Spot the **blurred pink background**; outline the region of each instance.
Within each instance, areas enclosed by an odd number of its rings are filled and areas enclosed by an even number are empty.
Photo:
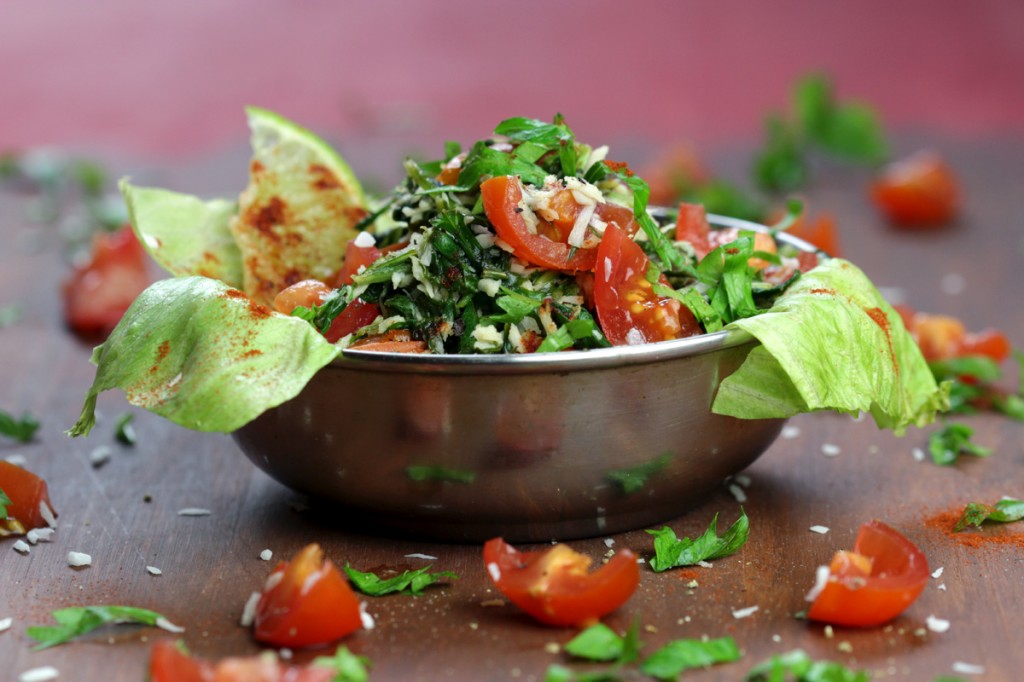
[[[195,156],[245,142],[244,106],[251,103],[274,109],[336,140],[386,136],[422,140],[471,140],[488,133],[496,122],[513,114],[545,118],[562,111],[581,139],[596,142],[642,138],[667,143],[685,139],[700,147],[757,141],[765,112],[784,107],[793,81],[814,69],[830,73],[841,97],[865,100],[878,108],[890,130],[914,129],[958,136],[1024,135],[1024,3],[1017,0],[862,0],[844,3],[799,0],[696,2],[672,0],[490,3],[465,0],[400,1],[179,0],[151,4],[123,0],[5,2],[0,21],[0,151],[55,144],[90,153],[114,153],[140,159]]]

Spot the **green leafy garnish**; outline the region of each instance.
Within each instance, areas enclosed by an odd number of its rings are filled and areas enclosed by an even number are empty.
[[[362,593],[372,596],[380,596],[393,593],[406,593],[414,595],[420,595],[425,588],[446,579],[459,579],[455,573],[448,571],[429,573],[430,565],[414,570],[408,570],[391,578],[383,579],[371,572],[364,572],[354,569],[349,565],[345,565],[345,571],[353,585]]]
[[[606,625],[598,623],[586,629],[564,646],[565,651],[575,658],[593,662],[613,663],[609,669],[576,674],[559,664],[548,667],[547,681],[595,682],[601,680],[621,680],[625,667],[639,660],[642,646],[638,636],[638,627],[635,621],[625,635],[621,636]],[[639,672],[659,680],[675,680],[684,670],[739,660],[741,654],[734,640],[730,636],[716,639],[683,639],[671,641],[642,661],[639,666]]]
[[[0,520],[6,520],[8,517],[8,507],[13,504],[12,501],[4,491],[0,487]]]
[[[367,682],[369,678],[369,669],[371,662],[368,657],[354,654],[344,646],[339,646],[333,656],[323,656],[313,659],[311,666],[330,669],[336,675],[330,682]]]
[[[930,434],[928,441],[928,449],[935,463],[944,466],[955,464],[961,454],[967,454],[979,457],[988,457],[993,453],[990,448],[973,443],[971,439],[974,429],[964,424],[952,422],[947,424],[941,429]]]
[[[794,650],[789,652],[777,655],[751,669],[744,678],[745,682],[870,682],[870,674],[866,671],[853,671],[839,663],[828,661],[813,661],[803,650]]]
[[[672,641],[656,651],[642,663],[641,670],[646,674],[659,680],[676,680],[682,672],[690,669],[707,667],[716,664],[738,661],[742,656],[738,646],[732,637],[726,636],[714,639],[683,639]]]
[[[0,409],[0,434],[19,442],[25,443],[30,441],[40,426],[39,422],[33,417],[26,412],[19,419]]]
[[[991,505],[980,503],[970,503],[966,505],[961,517],[954,527],[954,532],[959,532],[968,526],[980,527],[985,522],[1007,523],[1021,520],[1024,516],[1024,501],[1011,498],[1004,498]]]
[[[129,412],[121,415],[118,419],[115,426],[115,439],[126,445],[134,445],[137,441],[137,435],[131,423],[134,418],[134,414]]]
[[[678,538],[673,530],[666,526],[659,530],[646,531],[655,537],[654,545],[655,553],[650,562],[652,569],[658,573],[673,568],[694,565],[702,561],[707,561],[731,555],[740,549],[749,537],[749,519],[741,508],[741,515],[733,525],[720,537],[717,533],[717,512],[713,518],[706,532],[694,541],[687,537]]]
[[[167,621],[161,614],[147,609],[128,606],[99,605],[97,606],[72,607],[56,610],[51,613],[58,626],[31,626],[26,631],[29,637],[39,642],[33,649],[37,651],[67,642],[74,638],[88,633],[106,624],[138,624],[156,627],[159,621]]]

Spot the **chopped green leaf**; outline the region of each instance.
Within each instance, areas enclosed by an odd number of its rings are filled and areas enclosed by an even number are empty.
[[[71,607],[54,611],[50,614],[57,622],[58,626],[33,626],[26,629],[29,637],[39,642],[33,649],[37,651],[67,642],[74,638],[88,633],[106,624],[137,624],[156,626],[159,621],[167,621],[161,614],[147,609],[128,606],[106,605]]]
[[[809,173],[800,142],[798,133],[793,126],[780,116],[775,115],[765,118],[765,142],[763,147],[754,158],[752,173],[755,182],[761,189],[780,192],[797,189],[806,182]]]
[[[330,682],[367,682],[369,678],[370,659],[353,653],[344,646],[339,646],[333,656],[323,656],[314,658],[310,666],[330,669],[336,676]]]
[[[448,571],[429,573],[430,565],[411,571],[405,571],[391,578],[383,579],[371,572],[361,572],[346,564],[345,571],[353,585],[362,593],[372,596],[380,596],[393,593],[407,593],[415,595],[421,594],[425,588],[439,582],[443,579],[459,579],[455,573]]]
[[[23,312],[20,306],[14,305],[8,305],[6,306],[0,307],[0,328],[8,327],[16,323],[22,316]]]
[[[646,674],[659,680],[676,680],[680,674],[686,670],[705,667],[720,663],[738,661],[742,655],[733,638],[727,636],[722,638],[704,640],[694,639],[683,639],[672,641],[655,652],[642,663],[641,670]]]
[[[435,465],[413,465],[406,468],[406,473],[409,478],[414,481],[437,481],[470,484],[475,480],[476,474],[470,471],[456,469]]]
[[[930,434],[928,442],[928,448],[933,460],[937,464],[945,466],[954,464],[961,454],[968,454],[980,457],[989,457],[992,453],[992,449],[973,443],[970,439],[974,432],[973,428],[961,423],[949,423],[941,429]]]
[[[21,418],[16,418],[4,411],[0,409],[0,434],[16,441],[24,443],[30,441],[40,426],[39,422],[28,413],[24,413]]]
[[[12,501],[4,491],[0,488],[0,520],[4,520],[8,518],[8,507],[13,504]]]
[[[625,639],[603,623],[598,623],[585,629],[565,645],[564,649],[572,656],[592,661],[619,661],[626,651],[626,643]]]
[[[545,682],[619,682],[622,678],[616,669],[606,670],[591,671],[576,673],[564,666],[556,664],[551,664],[547,670],[544,678]]]
[[[777,655],[751,669],[744,678],[745,682],[870,682],[871,677],[867,671],[853,671],[839,663],[828,661],[813,661],[803,650],[794,650],[789,652]]]
[[[128,412],[121,415],[118,419],[115,426],[115,438],[120,442],[126,445],[134,445],[137,440],[137,435],[131,423],[135,417],[133,413]]]
[[[1024,516],[1024,501],[1011,498],[1004,498],[991,505],[980,503],[971,503],[966,506],[960,518],[954,528],[954,532],[959,532],[969,525],[979,527],[986,521],[1005,523],[1021,520]]]
[[[695,540],[686,537],[679,539],[671,528],[666,526],[659,530],[646,531],[655,537],[655,554],[650,562],[652,569],[658,573],[671,568],[694,565],[700,562],[729,556],[739,550],[747,540],[749,535],[749,520],[741,508],[741,515],[733,525],[720,537],[717,533],[717,513],[713,518],[707,531],[700,537]]]

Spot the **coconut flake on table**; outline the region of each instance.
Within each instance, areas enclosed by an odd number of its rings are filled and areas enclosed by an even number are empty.
[[[815,584],[805,597],[806,601],[813,602],[821,593],[825,588],[828,582],[831,573],[829,567],[825,565],[817,566],[815,577]]]
[[[179,634],[185,632],[185,628],[175,624],[161,616],[156,619],[155,625],[159,628],[169,632]]]
[[[830,528],[822,525],[813,525],[808,529],[812,532],[819,534],[827,534]]]
[[[829,443],[821,444],[821,450],[822,454],[830,457],[834,457],[839,455],[842,449],[837,445]]]
[[[912,450],[912,455],[915,461],[922,462],[926,460],[926,455],[923,449],[919,447],[914,447]]]
[[[952,664],[952,670],[957,673],[971,675],[981,675],[985,673],[986,669],[983,665],[974,664],[961,661],[957,661]]]
[[[749,475],[743,474],[738,474],[733,477],[735,483],[746,488],[751,485],[752,480]]]
[[[259,555],[259,558],[264,561],[270,561],[273,556],[273,552],[269,548],[261,551]]]
[[[55,532],[53,528],[36,528],[28,531],[25,538],[32,544],[34,545],[41,541],[50,541],[53,534]]]
[[[735,619],[741,619],[749,617],[759,610],[759,606],[756,605],[752,606],[733,610],[732,614]]]
[[[39,505],[39,513],[50,528],[56,528],[57,526],[56,516],[45,500],[40,500]]]
[[[939,618],[933,615],[929,615],[926,619],[926,627],[931,631],[937,633],[943,633],[949,630],[950,626],[950,621]]]
[[[59,671],[54,666],[43,666],[28,670],[20,674],[18,678],[18,682],[47,682],[59,678]]]
[[[375,621],[372,615],[368,613],[366,602],[360,602],[359,607],[360,618],[364,629],[371,630],[375,627]]]
[[[13,617],[7,617],[0,620],[0,633],[1,633],[9,629],[13,623]]]
[[[90,554],[74,551],[68,551],[67,558],[68,564],[72,567],[81,567],[90,566],[92,562],[92,558]]]
[[[935,579],[939,578],[943,573],[944,571],[944,567],[940,567],[931,573],[931,577]]]
[[[12,545],[12,549],[22,554],[27,555],[31,549],[28,543],[23,540],[19,539]]]
[[[15,453],[17,454],[12,454],[5,457],[5,461],[15,466],[24,468],[24,467],[27,462],[26,458],[23,455]]]
[[[88,456],[90,464],[95,468],[99,468],[105,464],[110,460],[112,452],[108,446],[102,445],[93,449]]]
[[[786,425],[781,429],[780,436],[784,439],[793,439],[797,437],[801,434],[801,430],[798,426],[792,425]]]
[[[709,568],[713,567],[713,563],[706,561],[702,560],[697,562],[697,565],[702,567],[705,568]]]
[[[353,240],[353,244],[358,247],[363,248],[373,247],[376,243],[374,236],[368,232],[362,230]]]
[[[240,620],[240,625],[243,627],[249,627],[254,623],[257,606],[261,597],[261,592],[252,592],[244,605],[242,614]]]
[[[738,502],[742,504],[747,501],[747,497],[745,491],[739,485],[734,483],[729,485],[728,488],[730,492]]]
[[[147,566],[146,569],[151,575],[158,576],[162,574],[162,570],[154,566]]]
[[[427,560],[437,560],[437,556],[434,556],[422,553],[412,553],[404,555],[407,558],[411,558]]]
[[[607,538],[603,540],[603,541],[606,546],[606,547],[610,548],[615,544],[615,540],[612,538]]]
[[[207,516],[213,514],[209,509],[201,508],[184,508],[177,511],[178,516]]]

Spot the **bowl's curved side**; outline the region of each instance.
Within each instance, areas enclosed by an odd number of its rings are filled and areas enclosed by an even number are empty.
[[[707,353],[662,361],[583,371],[514,374],[383,372],[357,362],[329,366],[317,374],[300,396],[262,415],[233,435],[242,450],[256,465],[287,486],[328,503],[326,513],[392,532],[444,540],[479,541],[500,535],[511,541],[547,541],[612,533],[665,521],[685,511],[729,476],[745,468],[775,440],[783,420],[744,421],[710,413],[710,405],[720,380],[736,369],[754,344],[748,343]]]

